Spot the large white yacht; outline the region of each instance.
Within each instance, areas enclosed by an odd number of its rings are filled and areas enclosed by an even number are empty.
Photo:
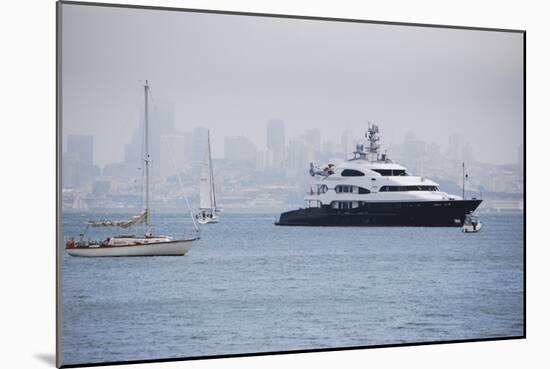
[[[380,154],[379,129],[377,125],[369,126],[366,136],[369,143],[367,147],[357,143],[354,157],[338,165],[328,164],[323,167],[316,167],[310,163],[310,173],[315,179],[304,199],[308,207],[282,213],[276,225],[287,226],[423,226],[458,227],[463,225],[466,215],[472,213],[483,200],[474,198],[467,199],[441,191],[437,183],[426,178],[409,174],[404,166],[395,163],[384,154]]]

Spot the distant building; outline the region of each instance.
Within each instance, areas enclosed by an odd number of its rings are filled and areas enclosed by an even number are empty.
[[[93,136],[85,135],[69,135],[67,138],[67,149],[62,158],[62,184],[63,188],[80,188],[90,184],[94,177],[98,175],[100,171],[98,167],[93,165]]]
[[[178,168],[191,165],[198,165],[203,162],[207,148],[208,140],[208,129],[204,127],[195,127],[191,132],[175,133],[171,135],[173,139],[177,140],[180,152],[176,155],[184,160],[178,165]]]
[[[285,126],[283,121],[274,119],[267,122],[266,136],[267,148],[273,152],[273,161],[274,165],[280,165],[284,163],[285,159]]]
[[[81,176],[79,169],[78,161],[76,154],[64,152],[62,156],[62,189],[73,189],[81,187],[81,184],[85,182]]]
[[[256,169],[262,171],[269,168],[273,166],[273,153],[272,151],[268,149],[269,150],[262,150],[257,152],[256,163]]]
[[[314,128],[306,131],[305,136],[305,142],[311,146],[314,150],[316,152],[320,152],[321,150],[321,136],[320,131],[318,128]]]
[[[255,166],[257,158],[257,149],[253,142],[247,138],[243,136],[226,136],[224,143],[224,156],[226,160],[241,164],[244,164],[248,166]]]

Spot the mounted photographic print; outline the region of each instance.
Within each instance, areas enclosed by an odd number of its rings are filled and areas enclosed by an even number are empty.
[[[232,356],[519,338],[525,338],[525,158],[525,31],[105,4],[58,2],[58,211],[57,215],[58,331],[58,366],[151,362]]]

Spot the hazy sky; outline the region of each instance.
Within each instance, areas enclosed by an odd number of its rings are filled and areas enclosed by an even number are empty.
[[[470,142],[477,161],[496,163],[511,163],[517,161],[517,147],[522,142],[523,86],[523,35],[511,33],[285,19],[69,5],[63,6],[63,134],[92,134],[95,138],[95,162],[100,165],[123,160],[123,144],[130,142],[132,132],[138,125],[143,106],[142,80],[149,79],[154,99],[174,101],[176,129],[186,132],[196,126],[210,127],[215,157],[222,156],[224,135],[246,135],[261,148],[265,148],[265,127],[267,119],[278,118],[286,122],[287,138],[301,134],[308,128],[319,127],[323,140],[339,141],[343,129],[350,129],[361,135],[368,120],[380,124],[383,143],[400,143],[407,131],[414,130],[418,139],[440,144],[444,153],[450,133],[458,133]]]

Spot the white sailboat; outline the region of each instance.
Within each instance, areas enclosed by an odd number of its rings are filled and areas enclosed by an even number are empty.
[[[219,220],[219,209],[217,208],[214,181],[212,161],[211,154],[210,135],[208,130],[208,135],[207,148],[201,171],[199,195],[200,195],[200,203],[199,212],[196,216],[197,220],[200,224],[217,223]]]
[[[145,179],[145,208],[142,213],[126,221],[122,220],[115,221],[105,220],[88,222],[88,227],[116,227],[127,228],[142,223],[146,223],[146,231],[144,235],[121,235],[110,237],[100,241],[85,240],[83,234],[78,241],[71,237],[66,243],[66,249],[69,255],[74,256],[97,257],[122,256],[173,256],[184,255],[191,249],[193,241],[200,238],[194,219],[192,218],[195,231],[192,236],[179,238],[162,235],[154,235],[151,224],[149,174],[150,159],[149,150],[149,132],[148,101],[150,90],[147,80],[144,85],[145,101],[145,155],[144,159]]]

